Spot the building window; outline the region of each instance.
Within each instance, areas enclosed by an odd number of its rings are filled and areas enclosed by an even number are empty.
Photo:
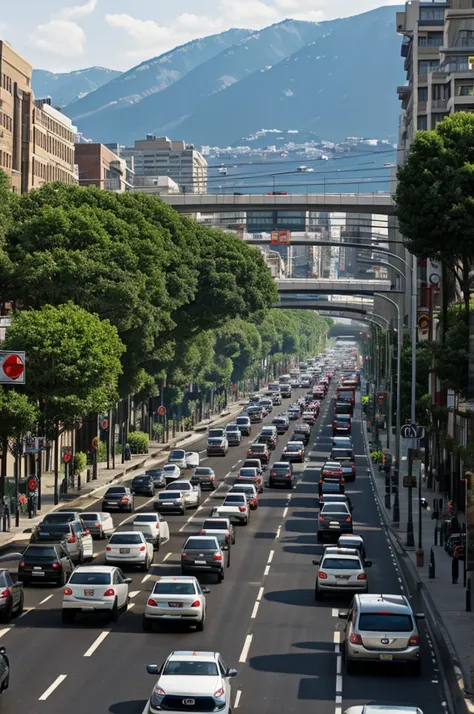
[[[418,87],[418,101],[421,102],[427,102],[428,100],[428,88],[426,87]]]
[[[456,92],[457,96],[473,96],[474,94],[474,85],[470,84],[471,85],[459,85],[457,86],[457,90]]]
[[[432,124],[431,128],[434,129],[438,123],[439,123],[445,119],[446,115],[447,114],[432,114],[432,120],[431,124]]]
[[[418,63],[418,74],[423,75],[427,74],[429,72],[434,70],[439,69],[439,60],[420,60]]]
[[[427,128],[427,116],[418,116],[417,121],[417,129],[420,130],[426,130]]]
[[[419,17],[420,21],[444,21],[444,8],[434,8],[420,7],[420,13]]]
[[[432,32],[424,36],[418,36],[418,46],[441,46],[443,43],[443,32]]]
[[[454,47],[469,47],[474,46],[474,31],[470,30],[459,30],[456,35],[454,43]]]

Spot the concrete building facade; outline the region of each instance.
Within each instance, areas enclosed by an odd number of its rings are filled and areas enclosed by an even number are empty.
[[[75,164],[75,141],[76,131],[70,119],[51,106],[50,98],[35,100],[32,109],[31,156],[31,188],[40,188],[43,183],[57,181],[69,184],[78,184],[78,176]]]
[[[86,187],[92,185],[104,190],[109,190],[117,192],[122,192],[133,189],[133,179],[130,168],[124,158],[121,158],[101,143],[76,143],[75,148],[75,161],[78,167],[79,184]]]

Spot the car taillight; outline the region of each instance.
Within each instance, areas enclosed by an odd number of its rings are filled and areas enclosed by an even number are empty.
[[[337,422],[333,422],[333,427],[336,428],[337,428]]]
[[[24,561],[21,561],[19,564],[19,568],[21,568],[25,567],[25,565]]]
[[[69,596],[73,594],[73,592],[71,588],[67,587],[64,590],[64,595]]]
[[[182,558],[186,558],[188,557],[186,553],[183,552],[181,555]]]
[[[367,575],[366,573],[362,573],[357,576],[358,581],[359,580],[367,580]]]
[[[106,551],[111,551],[112,549],[112,547],[110,546],[106,546]]]
[[[342,486],[345,482],[344,478],[340,478],[340,483]]]
[[[327,574],[323,571],[318,571],[318,578],[321,579],[327,579]]]
[[[351,467],[352,472],[355,472],[355,466],[353,463]]]
[[[324,516],[320,516],[319,519],[320,522],[324,522],[325,521],[325,517]]]
[[[345,522],[350,522],[351,520],[351,516],[347,516],[345,520]]]
[[[104,597],[110,597],[115,596],[115,590],[112,588],[108,588],[104,593]]]
[[[239,506],[239,510],[240,512],[244,512],[246,511],[246,507],[242,506]]]
[[[100,525],[100,522],[96,522],[95,525],[95,527],[100,527],[101,523]]]
[[[191,607],[200,607],[201,603],[199,600],[195,600],[191,605]]]
[[[273,477],[277,476],[277,473],[273,471],[272,471],[270,475]]]
[[[215,480],[215,476],[213,475],[212,474],[209,478],[209,480],[213,481]]]
[[[68,538],[67,542],[70,543],[75,543],[77,539],[76,538],[75,536],[72,536]]]
[[[419,645],[420,641],[420,637],[417,635],[412,635],[409,639],[409,645],[411,646],[415,646]]]
[[[155,526],[156,529],[159,529],[160,528],[160,524],[157,522]]]
[[[144,545],[142,545],[139,549],[140,552],[144,552],[146,550],[146,546]]]
[[[57,569],[59,569],[61,566],[59,562],[55,562],[53,563],[52,564],[52,568]]]
[[[362,638],[359,634],[351,633],[349,638],[351,643],[354,644],[358,645],[362,645]]]
[[[288,472],[284,475],[288,478],[291,478],[291,472]]]
[[[121,502],[129,502],[130,499],[127,497],[123,497],[121,500]]]
[[[222,555],[221,555],[218,553],[214,553],[213,556],[213,560],[218,561],[222,561]]]
[[[157,601],[152,598],[150,598],[149,600],[148,598],[147,605],[154,607],[157,607],[158,605]]]
[[[204,529],[201,529],[200,531],[200,535],[204,535],[208,532]]]
[[[248,449],[247,455],[250,456],[252,455],[252,450],[250,449]]]

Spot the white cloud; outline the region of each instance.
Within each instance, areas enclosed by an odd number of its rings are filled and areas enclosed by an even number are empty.
[[[74,22],[63,20],[53,20],[47,23],[37,26],[34,32],[30,34],[29,39],[38,49],[46,52],[61,55],[65,57],[77,57],[84,54],[86,37],[84,30]]]
[[[54,19],[59,20],[66,20],[66,21],[78,19],[89,16],[95,11],[97,4],[98,0],[88,0],[85,4],[72,6],[64,8],[54,15]]]

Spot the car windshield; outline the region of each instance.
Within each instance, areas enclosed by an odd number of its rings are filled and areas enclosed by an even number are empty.
[[[115,496],[122,495],[126,493],[126,489],[123,487],[118,487],[114,488],[109,488],[105,494],[105,497],[110,496]]]
[[[162,673],[165,676],[175,675],[182,676],[218,676],[218,671],[217,666],[215,662],[208,661],[190,660],[179,661],[173,660],[167,663]]]
[[[294,443],[289,442],[286,447],[286,450],[291,452],[292,451],[296,452],[301,450],[301,447],[299,443],[297,442],[292,442]]]
[[[240,494],[237,494],[233,495],[229,494],[225,499],[225,503],[242,503],[242,498]]]
[[[159,500],[173,500],[177,499],[181,497],[181,492],[171,491],[166,491],[168,492],[163,492],[159,494]]]
[[[358,558],[341,558],[327,557],[323,560],[321,568],[325,569],[346,570],[361,569],[361,565]]]
[[[354,455],[351,449],[334,449],[332,453],[333,457],[338,459],[341,458],[350,458]]]
[[[185,451],[183,450],[178,450],[173,450],[171,453],[169,458],[172,459],[184,459],[185,457]]]
[[[76,519],[76,513],[71,513],[60,512],[58,513],[51,513],[46,515],[41,523],[45,524],[68,523]]]
[[[155,514],[140,514],[142,515],[137,515],[134,520],[135,523],[143,522],[146,523],[151,522],[149,523],[156,522],[157,518]]]
[[[97,513],[87,512],[89,513],[81,513],[80,516],[85,522],[97,521],[100,520],[100,515],[101,514]]]
[[[39,546],[41,547],[28,548],[24,551],[23,555],[23,559],[27,559],[39,557],[43,558],[47,557],[51,557],[56,559],[56,551],[54,547],[50,546]]]
[[[205,520],[201,529],[206,530],[211,529],[220,530],[228,530],[228,526],[227,521],[216,519]]]
[[[129,544],[141,544],[143,541],[143,537],[138,533],[125,533],[123,534],[119,533],[115,533],[110,537],[109,543],[116,545]]]
[[[91,585],[106,585],[110,584],[111,580],[111,574],[107,572],[96,572],[91,571],[87,572],[74,572],[71,577],[69,582],[72,584]]]
[[[243,477],[247,477],[252,478],[257,476],[257,469],[252,467],[245,467],[240,469],[239,475]]]
[[[185,543],[184,550],[216,550],[216,544],[214,538],[208,538],[210,539],[202,538],[189,538],[187,542]]]
[[[153,590],[153,594],[176,595],[193,595],[197,592],[193,582],[167,582],[159,582],[155,583]]]
[[[343,504],[333,503],[329,503],[323,507],[322,513],[346,514],[348,513],[347,505]]]
[[[184,482],[176,481],[172,484],[174,489],[179,489],[179,491],[192,490],[192,488],[191,484]]]
[[[197,467],[194,472],[194,475],[198,476],[203,475],[209,475],[213,473],[212,469],[208,467]]]
[[[411,615],[398,614],[394,614],[386,612],[375,612],[373,613],[361,613],[359,619],[359,629],[363,631],[374,632],[411,632],[413,629],[413,621]]]

